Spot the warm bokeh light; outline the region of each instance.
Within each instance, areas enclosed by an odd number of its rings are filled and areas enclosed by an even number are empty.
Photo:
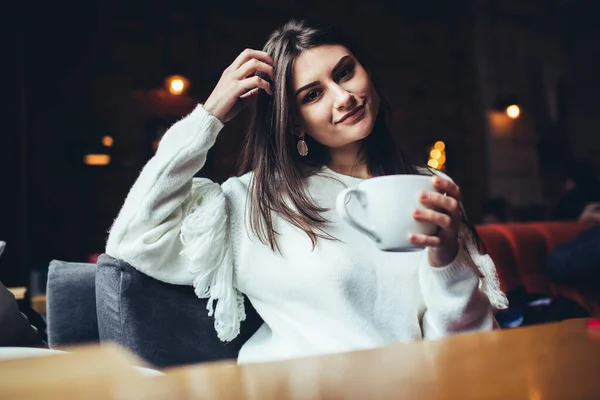
[[[446,150],[445,152],[446,144],[442,141],[436,141],[429,149],[429,158],[427,164],[430,167],[444,172],[446,168],[445,164],[446,160]]]
[[[518,118],[520,114],[520,110],[519,106],[513,104],[513,105],[508,106],[506,109],[506,113],[509,117],[513,119],[517,119]]]
[[[183,81],[180,79],[175,79],[171,81],[170,86],[170,92],[174,94],[179,94],[183,91],[184,87],[185,86]]]
[[[114,139],[110,136],[104,136],[102,139],[102,144],[106,147],[112,147],[114,143]]]
[[[185,77],[178,75],[174,75],[166,78],[166,85],[170,93],[176,95],[180,95],[187,90],[189,85],[189,81]]]
[[[104,154],[87,154],[84,158],[84,163],[87,165],[96,166],[100,166],[107,165],[111,162],[111,158],[110,155]]]
[[[438,160],[441,156],[442,154],[440,150],[435,148],[434,149],[430,151],[430,157],[433,159]]]
[[[439,165],[438,161],[434,159],[430,159],[427,164],[431,167],[437,169]]]

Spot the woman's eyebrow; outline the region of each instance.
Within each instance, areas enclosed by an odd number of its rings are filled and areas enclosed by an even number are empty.
[[[340,59],[332,69],[332,72],[335,74],[342,66],[349,57],[350,59],[350,55],[346,55],[340,58]],[[319,84],[320,84],[320,81],[315,81],[303,86],[296,91],[295,96],[297,96],[303,91]]]

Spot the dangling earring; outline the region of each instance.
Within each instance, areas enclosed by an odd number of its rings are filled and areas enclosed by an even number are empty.
[[[301,137],[299,141],[297,143],[297,149],[299,154],[303,157],[308,155],[308,147],[303,137]]]

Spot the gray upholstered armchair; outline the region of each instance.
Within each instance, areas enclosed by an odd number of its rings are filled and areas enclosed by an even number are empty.
[[[213,326],[214,320],[207,316],[206,300],[196,298],[192,287],[166,284],[141,273],[125,262],[102,254],[97,264],[71,263],[53,261],[50,266],[47,289],[47,311],[49,344],[52,349],[78,343],[112,341],[132,351],[154,366],[161,367],[202,362],[236,357],[241,346],[258,328],[262,321],[248,301],[246,307],[247,318],[242,324],[240,335],[230,343],[223,343],[217,337]]]

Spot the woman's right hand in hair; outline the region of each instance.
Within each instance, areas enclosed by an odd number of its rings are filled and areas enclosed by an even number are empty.
[[[257,72],[263,72],[273,78],[273,61],[269,54],[258,50],[246,49],[239,55],[229,67],[225,69],[219,81],[204,105],[204,109],[224,123],[229,121],[235,117],[247,104],[255,98],[259,90],[263,90],[272,96],[272,91],[270,83],[255,74]]]

